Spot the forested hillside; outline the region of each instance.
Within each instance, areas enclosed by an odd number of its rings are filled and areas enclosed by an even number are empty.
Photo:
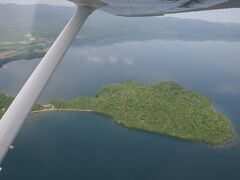
[[[221,144],[233,138],[234,132],[233,128],[229,120],[222,114],[213,110],[211,102],[209,99],[199,94],[186,89],[183,87],[173,82],[163,82],[150,85],[142,84],[132,81],[126,81],[119,84],[111,84],[107,85],[98,91],[96,97],[80,97],[75,99],[62,101],[60,100],[55,100],[51,102],[55,107],[57,109],[72,109],[91,110],[95,112],[103,113],[114,117],[115,122],[129,127],[168,135],[190,140],[216,145]]]

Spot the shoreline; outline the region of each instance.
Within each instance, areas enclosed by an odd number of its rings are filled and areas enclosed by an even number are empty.
[[[215,145],[217,144],[213,144],[198,140],[189,138],[185,138],[176,136],[170,134],[162,133],[157,132],[139,128],[126,126],[124,123],[120,123],[115,120],[114,117],[108,114],[103,113],[87,109],[60,109],[52,108],[46,109],[48,108],[40,110],[33,111],[32,110],[30,114],[32,114],[44,112],[50,112],[65,111],[80,112],[84,112],[99,113],[105,115],[109,117],[110,116],[114,123],[118,125],[122,126],[128,129],[133,130],[139,131],[147,133],[160,135],[165,136],[179,140],[185,141],[186,142],[190,142],[199,144],[204,145],[207,147],[219,149],[220,148],[229,148],[235,145],[240,141],[238,137],[235,133],[233,138],[228,140],[221,144]],[[46,105],[43,106],[50,106],[48,105],[54,106],[50,104]]]
[[[91,110],[77,109],[44,109],[42,110],[31,111],[30,114],[38,113],[45,112],[60,111],[70,111],[85,112],[95,112]]]

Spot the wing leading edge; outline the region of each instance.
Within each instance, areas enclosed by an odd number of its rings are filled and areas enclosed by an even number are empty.
[[[199,11],[217,9],[231,8],[235,8],[240,7],[240,0],[67,0],[73,2],[78,5],[88,5],[93,6],[109,13],[120,16],[125,16],[129,17],[136,16],[160,16],[165,14],[169,14],[185,12]]]

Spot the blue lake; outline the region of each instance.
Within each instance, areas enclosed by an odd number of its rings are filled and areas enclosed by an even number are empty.
[[[215,179],[222,180],[240,180],[240,148],[239,144],[226,148],[211,148],[200,144],[183,141],[161,135],[132,130],[115,124],[112,119],[97,114],[77,112],[50,112],[30,115],[14,144],[16,148],[8,154],[3,163],[4,170],[1,174],[1,180],[43,180],[67,180],[83,179],[88,180],[96,179],[107,180],[157,180],[161,179],[168,180],[211,180]],[[53,98],[73,98],[78,96],[95,95],[96,90],[108,83],[116,83],[126,80],[134,80],[144,83],[152,83],[158,81],[171,80],[183,85],[191,90],[196,91],[210,98],[216,108],[230,118],[238,133],[240,133],[240,58],[240,42],[206,41],[199,42],[187,41],[164,41],[160,40],[130,41],[122,41],[119,37],[112,39],[104,39],[94,43],[90,43],[84,46],[72,46],[59,67],[40,98],[39,102],[44,103]],[[5,65],[0,69],[0,91],[15,96],[40,60],[33,60],[12,62]]]

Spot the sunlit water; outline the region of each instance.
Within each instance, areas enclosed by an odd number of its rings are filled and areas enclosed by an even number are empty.
[[[240,146],[236,145],[232,147],[217,149],[207,147],[203,145],[179,140],[160,135],[131,130],[115,124],[112,119],[95,114],[76,112],[50,112],[30,115],[14,144],[16,148],[8,154],[3,164],[3,170],[0,179],[7,180],[67,180],[77,180],[81,179],[90,180],[94,179],[99,180],[157,180],[161,179],[168,180],[203,180],[236,180],[240,180]],[[100,42],[83,47],[79,46],[73,46],[68,53],[45,90],[39,101],[44,103],[53,98],[72,98],[85,95],[94,95],[97,89],[109,83],[116,83],[126,80],[135,80],[139,82],[148,83],[165,80],[171,80],[181,84],[190,89],[207,96],[213,101],[215,107],[230,118],[236,129],[240,133],[240,50],[240,42],[215,42],[165,41],[157,40],[114,43],[109,38]],[[37,64],[40,60],[9,62],[0,71],[0,91],[5,92],[10,95],[16,95],[22,85]]]

